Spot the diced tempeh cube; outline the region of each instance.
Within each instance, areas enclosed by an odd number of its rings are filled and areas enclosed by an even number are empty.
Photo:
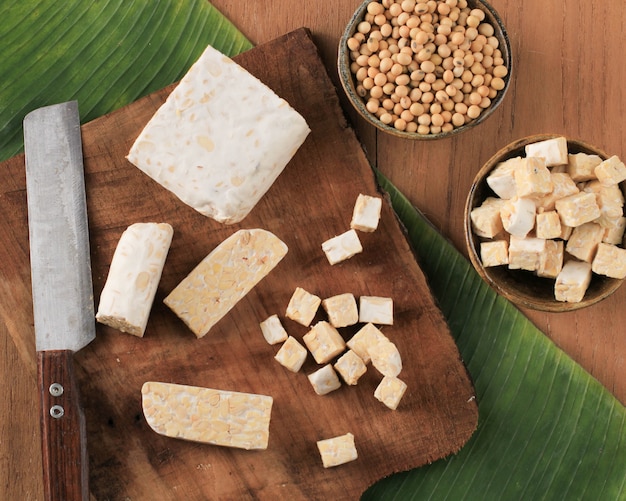
[[[334,366],[335,370],[339,373],[344,381],[349,385],[356,385],[360,377],[365,374],[367,368],[365,363],[353,350],[349,350],[338,359]]]
[[[560,239],[566,241],[570,238],[571,234],[573,231],[573,227],[565,225],[561,220],[561,225],[562,233],[561,231]]]
[[[144,334],[173,235],[172,226],[166,223],[136,223],[131,225],[122,233],[113,256],[106,282],[101,294],[96,320],[101,323],[141,338]]]
[[[245,449],[267,449],[269,438],[269,427],[273,400],[271,396],[220,390],[160,382],[146,382],[142,387],[142,408],[148,424],[155,432],[169,437],[198,442]]]
[[[514,172],[516,187],[517,197],[521,198],[545,195],[552,192],[553,188],[553,184],[550,171],[546,165],[545,159],[538,157],[527,157],[522,160]]]
[[[269,231],[261,229],[238,230],[221,243],[193,269],[190,274],[164,299],[164,303],[187,325],[198,338],[203,337],[222,318],[255,286],[280,262],[287,252],[287,245]]]
[[[505,240],[497,240],[495,241],[481,242],[480,247],[481,261],[484,267],[489,267],[507,265],[509,261],[508,252],[508,242]]]
[[[539,265],[536,271],[538,276],[546,278],[555,279],[561,271],[564,260],[564,242],[560,240],[546,240],[546,247],[544,252],[540,256],[539,261]]]
[[[357,323],[359,319],[358,309],[355,297],[350,293],[344,293],[327,298],[322,301],[322,306],[327,313],[330,324],[336,328],[349,326]]]
[[[325,321],[320,321],[314,325],[310,331],[303,336],[303,341],[311,353],[313,357],[318,364],[324,364],[328,362],[333,358],[345,350],[346,345],[344,340],[337,330],[329,323]]]
[[[582,190],[589,193],[594,193],[596,197],[596,201],[600,210],[600,216],[594,221],[606,228],[611,228],[616,227],[619,223],[619,219],[623,216],[624,198],[624,194],[618,185],[604,185],[597,180],[588,182]]]
[[[560,238],[562,231],[560,217],[556,211],[548,211],[536,215],[536,235],[538,238],[547,239]]]
[[[381,339],[387,339],[385,335],[374,325],[371,323],[367,323],[349,339],[346,344],[352,350],[367,364],[371,361],[369,353],[369,347],[375,344]]]
[[[530,271],[535,271],[539,268],[541,255],[545,250],[547,240],[533,237],[519,238],[512,235],[509,244],[509,269],[520,269]]]
[[[602,161],[601,157],[595,154],[577,153],[577,154],[568,154],[568,161],[567,172],[574,182],[587,181],[597,178],[596,177],[594,170]]]
[[[291,297],[286,310],[286,317],[291,319],[307,327],[309,326],[314,318],[321,303],[321,298],[311,293],[300,287],[297,287]]]
[[[560,199],[577,193],[580,191],[576,184],[572,180],[568,174],[551,172],[551,177],[553,188],[552,192],[537,198],[534,198],[538,209],[542,209],[545,211],[549,211],[554,210],[556,201]]]
[[[393,298],[374,296],[360,296],[359,301],[359,322],[364,323],[370,323],[386,325],[393,325]]]
[[[375,344],[369,346],[368,349],[372,365],[382,374],[386,376],[397,376],[401,371],[403,366],[401,356],[395,344],[387,338],[378,338]]]
[[[263,335],[268,344],[272,345],[287,341],[288,335],[281,322],[278,315],[274,314],[269,317],[260,323],[260,327]]]
[[[472,227],[476,235],[486,238],[492,238],[504,230],[500,214],[500,210],[506,201],[498,198],[488,197],[481,205],[471,210],[470,215]]]
[[[363,194],[359,194],[354,207],[350,228],[365,232],[372,232],[376,230],[378,226],[381,214],[382,204],[382,199],[379,197],[375,197]]]
[[[331,364],[328,364],[307,376],[314,390],[317,395],[325,395],[340,388],[341,387],[341,383],[336,373]]]
[[[318,441],[317,446],[320,453],[324,468],[334,467],[358,459],[358,454],[355,445],[353,433],[347,433],[347,434],[328,439]]]
[[[626,217],[620,217],[616,222],[615,226],[611,228],[605,228],[605,233],[603,238],[603,242],[609,244],[618,245],[622,244],[624,237],[626,226]]]
[[[604,185],[615,185],[625,180],[626,180],[626,167],[622,161],[616,156],[612,156],[599,164],[594,171],[597,178]]]
[[[547,166],[554,166],[567,164],[568,160],[568,152],[567,139],[564,137],[558,137],[529,144],[525,146],[525,152],[528,157],[540,157],[544,158]]]
[[[292,372],[297,372],[302,368],[307,356],[307,349],[299,343],[294,337],[289,336],[275,355],[275,360]]]
[[[519,237],[525,237],[533,228],[535,224],[536,214],[536,206],[534,200],[527,198],[518,198],[516,197],[505,202],[500,211],[503,227],[510,234]]]
[[[560,199],[555,202],[555,207],[561,219],[562,224],[573,227],[592,221],[601,215],[600,209],[597,203],[595,194],[590,193],[581,192],[576,194]]]
[[[604,235],[604,229],[598,224],[589,222],[574,228],[565,248],[568,253],[582,261],[591,262],[595,255],[597,249]]]
[[[517,190],[515,180],[515,171],[523,160],[522,157],[514,157],[499,163],[496,166],[486,179],[486,182],[496,195],[502,199],[509,199],[515,197],[517,194]]]
[[[613,278],[620,279],[626,278],[626,249],[618,247],[614,245],[604,243],[600,243],[597,250],[595,257],[592,263],[592,271],[595,273]]]
[[[581,302],[591,281],[592,272],[590,263],[580,261],[570,260],[565,263],[555,282],[555,297],[557,301],[574,303]]]
[[[374,394],[375,398],[392,410],[396,410],[400,402],[406,391],[407,387],[405,382],[396,377],[388,376],[385,375],[375,390]]]
[[[351,229],[339,235],[329,239],[322,243],[322,249],[331,265],[339,263],[346,260],[363,251],[363,249],[359,237],[354,229]]]

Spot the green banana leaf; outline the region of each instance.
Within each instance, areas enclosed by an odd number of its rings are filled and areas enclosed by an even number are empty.
[[[458,454],[421,468],[384,479],[369,489],[363,496],[363,501],[383,499],[403,501],[420,500],[626,500],[626,410],[619,401],[545,336],[517,309],[483,282],[470,264],[381,173],[377,172],[378,180],[390,197],[395,211],[406,228],[409,239],[432,290],[448,322],[463,359],[474,382],[479,410],[479,424],[476,432]]]
[[[626,410],[611,394],[551,342],[515,308],[485,285],[471,266],[383,176],[378,174],[381,185],[389,194],[448,323],[475,384],[479,408],[479,427],[465,447],[456,455],[415,470],[380,481],[363,495],[364,500],[478,500],[561,499],[626,500]],[[11,157],[22,149],[21,119],[30,110],[48,104],[76,98],[81,102],[81,119],[85,123],[179,79],[208,43],[232,56],[251,47],[250,42],[206,0],[171,0],[151,1],[103,0],[95,3],[82,0],[9,0],[0,4],[0,76],[0,161]]]
[[[20,152],[23,146],[22,119],[30,111],[38,107],[74,99],[80,102],[81,123],[87,122],[123,106],[180,79],[209,43],[230,57],[253,46],[218,10],[205,0],[108,0],[96,1],[74,0],[3,0],[0,4],[0,141],[0,162]]]

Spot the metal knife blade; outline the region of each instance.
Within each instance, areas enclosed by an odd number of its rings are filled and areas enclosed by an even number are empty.
[[[73,101],[33,110],[23,120],[34,323],[38,364],[38,378],[41,401],[41,421],[44,476],[44,493],[47,500],[85,500],[89,499],[88,486],[85,422],[73,367],[73,353],[84,347],[95,338],[95,324],[81,135],[77,101]]]

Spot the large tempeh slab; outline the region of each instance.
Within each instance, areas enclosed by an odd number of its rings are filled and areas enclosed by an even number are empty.
[[[151,119],[135,141],[127,157],[137,167],[199,212],[220,222],[235,223],[244,219],[270,187],[307,137],[310,129],[303,117],[269,88],[233,61],[209,45]]]

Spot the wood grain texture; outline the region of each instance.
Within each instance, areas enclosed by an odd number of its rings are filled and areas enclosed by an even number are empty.
[[[240,55],[236,60],[287,100],[304,116],[313,132],[255,210],[240,224],[225,226],[200,215],[132,166],[124,157],[137,135],[171,90],[172,86],[82,127],[94,287],[97,304],[119,236],[128,225],[141,221],[169,222],[175,232],[146,333],[142,339],[99,325],[97,339],[74,356],[86,414],[92,493],[99,499],[151,499],[156,491],[161,499],[354,499],[376,480],[395,472],[411,469],[458,451],[475,430],[478,415],[473,388],[453,340],[390,206],[385,203],[378,231],[360,236],[365,251],[340,265],[330,266],[320,247],[323,241],[347,230],[358,193],[377,194],[374,176],[352,129],[348,127],[336,93],[307,30],[301,29]],[[391,297],[394,301],[394,325],[383,329],[398,347],[405,364],[400,376],[410,386],[397,411],[390,411],[372,396],[381,377],[371,368],[356,387],[346,387],[322,398],[315,394],[305,375],[318,367],[310,357],[299,374],[290,373],[272,359],[278,348],[269,346],[261,335],[259,322],[275,312],[282,317],[293,292],[298,285],[324,298],[344,292]],[[268,395],[274,398],[268,451],[245,451],[187,443],[154,434],[142,415],[140,388],[147,379]],[[286,258],[199,341],[161,301],[214,247],[239,228],[269,229],[290,247]],[[27,235],[23,222],[24,200],[20,195],[4,212],[13,216],[5,221],[11,231],[0,250],[12,260],[17,279],[28,282]],[[323,469],[315,441],[349,432],[355,435],[360,459],[341,468]],[[24,326],[10,335],[29,338],[31,315],[27,288],[21,288],[20,309],[14,297],[3,297],[4,313]],[[14,193],[21,193],[21,156],[3,165],[15,178]],[[309,329],[285,319],[285,327],[299,340]],[[356,328],[342,331],[347,340]]]
[[[492,0],[491,4],[500,14],[508,29],[516,70],[511,87],[500,109],[476,130],[442,143],[409,143],[384,137],[356,117],[340,94],[340,99],[367,152],[367,157],[465,254],[462,219],[465,196],[475,174],[494,152],[508,143],[526,135],[541,133],[564,133],[596,145],[607,152],[625,156],[626,132],[621,118],[626,114],[626,102],[623,83],[626,79],[626,67],[621,63],[626,41],[626,11],[619,1],[564,0],[560,2]],[[10,382],[8,405],[0,407],[0,493],[4,499],[37,500],[42,499],[41,468],[38,428],[36,372],[33,340],[18,336],[23,318],[13,318],[1,301],[0,311],[6,324],[0,326],[0,379]],[[613,297],[592,308],[575,313],[559,314],[524,311],[545,333],[612,392],[622,403],[626,404],[626,338],[624,334],[626,288],[622,287]],[[298,3],[288,0],[268,0],[249,2],[238,0],[212,0],[213,5],[229,17],[240,30],[256,44],[264,43],[302,26],[309,27],[331,79],[337,84],[335,58],[340,34],[361,0],[312,0]],[[16,187],[24,184],[23,171],[2,171],[2,212],[21,219],[26,232],[25,216],[15,211],[25,203],[24,194]],[[15,302],[30,300],[29,277],[23,271],[3,268],[0,296],[15,296]],[[24,259],[27,254],[26,239],[21,237],[17,246],[4,246],[1,251],[13,259]],[[105,156],[107,145],[94,145]]]

